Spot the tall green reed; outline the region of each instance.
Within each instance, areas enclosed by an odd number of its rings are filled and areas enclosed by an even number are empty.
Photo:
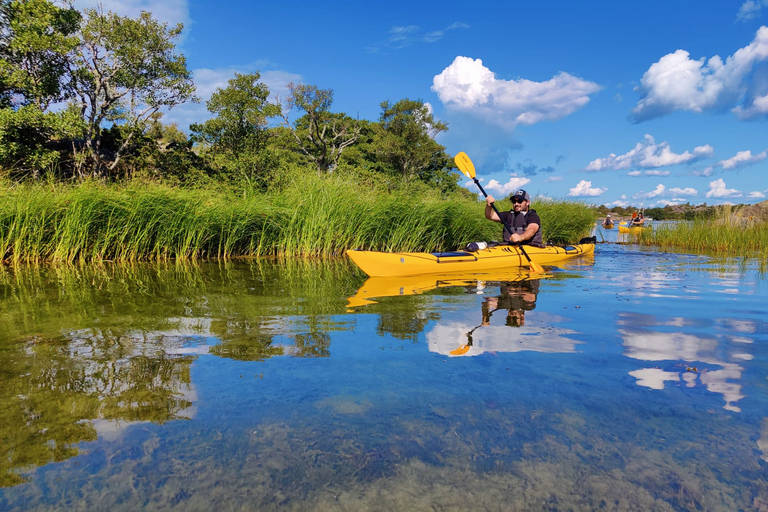
[[[501,239],[501,226],[486,220],[483,215],[484,203],[460,194],[447,197],[419,186],[390,190],[371,182],[364,186],[342,174],[319,176],[315,173],[294,173],[284,179],[279,190],[242,195],[222,190],[176,188],[155,184],[129,183],[121,185],[86,183],[76,186],[31,185],[18,186],[0,185],[0,257],[7,263],[37,262],[120,261],[247,257],[269,255],[284,257],[313,257],[338,255],[351,248],[393,251],[428,251],[456,249],[471,241]],[[574,242],[590,227],[594,216],[586,204],[551,202],[536,204],[544,223],[545,237],[556,242]]]
[[[640,236],[638,241],[643,244],[702,252],[710,252],[743,256],[757,255],[764,258],[768,258],[768,222],[741,216],[730,208],[722,208],[715,219],[699,219],[692,221],[683,221],[667,224],[657,223],[652,230],[648,230]]]

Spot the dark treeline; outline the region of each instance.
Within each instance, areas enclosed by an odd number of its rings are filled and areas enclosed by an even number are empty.
[[[99,9],[76,10],[71,4],[41,0],[0,0],[0,174],[14,181],[41,179],[74,182],[92,178],[112,182],[141,178],[182,186],[229,185],[235,188],[264,189],[280,181],[282,170],[313,168],[319,175],[350,170],[362,180],[381,180],[394,186],[421,182],[445,192],[462,192],[451,158],[433,138],[448,127],[434,118],[423,100],[383,101],[378,121],[361,120],[333,110],[334,91],[307,84],[289,83],[287,96],[279,103],[258,73],[238,74],[206,102],[211,118],[182,130],[174,124],[162,124],[162,111],[198,99],[184,56],[175,50],[183,26],[168,27],[144,11],[136,20]]]

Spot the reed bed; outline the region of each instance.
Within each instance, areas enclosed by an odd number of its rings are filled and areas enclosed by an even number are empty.
[[[728,213],[720,215],[717,219],[686,221],[682,221],[671,225],[656,224],[653,229],[641,234],[638,239],[639,244],[654,245],[663,248],[674,248],[700,252],[712,252],[720,254],[744,256],[757,256],[768,259],[768,222],[747,222]]]
[[[371,186],[364,189],[352,179],[342,176],[320,176],[297,174],[278,191],[244,195],[224,190],[190,190],[155,184],[130,183],[119,185],[87,183],[76,186],[26,185],[0,184],[0,259],[9,264],[37,262],[123,261],[251,257],[255,256],[318,257],[338,255],[350,248],[393,251],[431,251],[456,249],[471,241],[500,239],[501,227],[484,219],[482,202],[461,195],[445,198],[422,188],[388,191]],[[594,214],[588,206],[571,203],[543,202],[535,204],[545,224],[545,238],[560,242],[575,242],[591,225]]]

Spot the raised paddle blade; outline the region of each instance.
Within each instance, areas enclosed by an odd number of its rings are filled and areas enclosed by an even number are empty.
[[[471,160],[465,152],[460,152],[453,158],[460,171],[469,178],[474,179],[476,174],[474,166]]]

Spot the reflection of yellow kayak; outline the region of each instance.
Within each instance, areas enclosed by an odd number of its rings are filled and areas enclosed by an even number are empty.
[[[466,273],[480,273],[500,269],[517,269],[530,266],[517,245],[500,245],[473,252],[462,251],[435,253],[392,253],[356,250],[348,250],[347,254],[368,276],[403,276],[429,274]],[[525,246],[525,251],[534,262],[543,265],[556,264],[575,257],[593,253],[595,247],[592,242],[569,246],[549,246],[541,248]]]
[[[532,278],[528,272],[521,269],[513,269],[506,271],[497,271],[492,273],[476,274],[457,274],[449,275],[431,274],[415,276],[370,277],[359,289],[356,294],[348,299],[348,308],[377,303],[372,298],[421,294],[430,290],[441,288],[463,286],[475,286],[481,289],[487,284],[493,282],[511,282],[528,280]],[[544,277],[540,274],[536,274],[536,279]]]

